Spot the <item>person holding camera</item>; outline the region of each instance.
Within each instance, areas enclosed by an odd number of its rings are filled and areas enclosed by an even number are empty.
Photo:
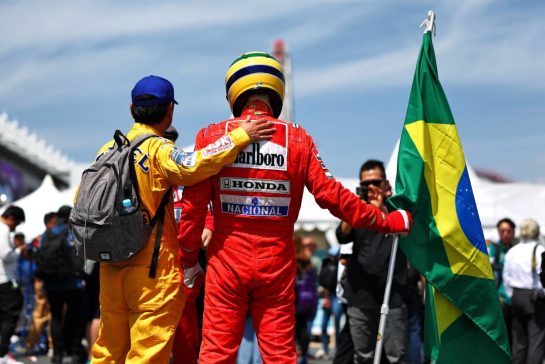
[[[511,326],[512,336],[512,358],[514,363],[542,364],[545,357],[545,292],[539,276],[542,268],[542,255],[545,249],[538,241],[540,233],[539,225],[533,219],[525,219],[520,226],[520,238],[521,242],[510,249],[505,256],[503,275],[503,281],[507,295],[511,297],[512,307],[512,322]]]
[[[353,252],[346,266],[346,281],[344,287],[344,292],[348,307],[347,311],[351,337],[354,345],[354,363],[372,363],[374,358],[377,333],[380,319],[380,308],[383,301],[387,275],[393,240],[393,235],[373,231],[363,228],[353,228],[344,220],[337,229],[336,233],[339,244],[345,244],[353,242]],[[395,264],[394,276],[389,305],[390,309],[384,336],[384,354],[390,363],[409,363],[408,350],[408,323],[406,301],[406,294],[408,286],[408,279],[406,259],[402,252],[398,251]],[[356,190],[361,199],[372,204],[385,212],[384,200],[392,195],[390,183],[386,178],[385,170],[383,162],[376,160],[367,160],[360,169],[360,186]]]

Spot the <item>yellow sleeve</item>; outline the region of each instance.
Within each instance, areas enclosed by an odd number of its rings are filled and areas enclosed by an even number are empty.
[[[201,149],[193,152],[185,152],[170,143],[163,144],[156,155],[157,161],[166,179],[173,185],[179,185],[188,186],[193,185],[210,177],[216,174],[226,165],[233,163],[239,151],[250,143],[249,135],[241,128],[237,128],[229,133],[222,136],[213,143],[208,145]]]

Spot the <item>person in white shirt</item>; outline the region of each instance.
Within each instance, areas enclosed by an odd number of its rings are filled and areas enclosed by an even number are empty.
[[[513,316],[512,329],[512,358],[514,363],[542,364],[545,357],[545,292],[539,278],[541,270],[541,258],[545,247],[538,242],[540,231],[538,223],[530,218],[522,222],[520,228],[520,236],[521,242],[510,249],[506,254],[503,272],[503,280],[506,292],[512,298],[512,312]]]
[[[23,210],[19,207],[11,205],[7,207],[0,217],[0,364],[12,364],[19,363],[8,353],[9,349],[10,339],[15,330],[16,326],[23,303],[23,298],[21,290],[18,286],[16,280],[17,258],[26,248],[24,242],[15,247],[11,234],[19,224],[25,221],[25,215]]]

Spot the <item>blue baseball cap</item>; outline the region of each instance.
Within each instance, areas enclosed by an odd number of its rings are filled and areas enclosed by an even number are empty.
[[[139,80],[135,85],[131,93],[133,105],[140,106],[148,106],[166,104],[172,102],[179,104],[174,98],[174,89],[172,83],[161,77],[150,75]],[[148,100],[137,100],[137,97],[143,95],[152,95],[156,97],[156,99]]]

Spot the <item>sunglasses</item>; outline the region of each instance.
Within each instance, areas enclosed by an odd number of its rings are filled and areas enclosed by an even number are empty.
[[[375,187],[380,187],[381,183],[385,180],[379,179],[375,179],[377,180],[372,180],[362,181],[360,182],[360,186],[364,187],[368,187],[370,185],[377,186]]]

